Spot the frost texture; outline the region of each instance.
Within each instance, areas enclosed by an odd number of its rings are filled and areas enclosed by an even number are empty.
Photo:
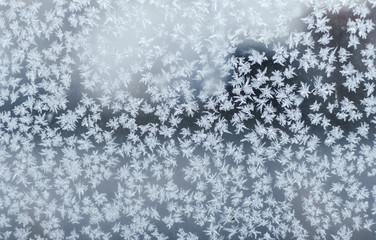
[[[0,8],[0,239],[306,239],[375,239],[376,198],[376,152],[375,41],[376,1],[294,1],[263,1],[219,0],[176,1],[142,0],[8,1],[2,0]]]

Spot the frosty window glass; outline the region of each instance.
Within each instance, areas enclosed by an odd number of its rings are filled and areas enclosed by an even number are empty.
[[[0,5],[0,239],[93,239],[342,239],[375,239],[376,198],[376,98],[375,94],[376,65],[375,0],[251,0],[51,0],[1,0]]]

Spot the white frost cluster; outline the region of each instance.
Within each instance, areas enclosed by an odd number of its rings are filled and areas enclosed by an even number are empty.
[[[0,0],[0,239],[180,239],[376,239],[376,147],[375,44],[376,1],[338,0],[254,0],[71,0],[34,1],[24,0]]]

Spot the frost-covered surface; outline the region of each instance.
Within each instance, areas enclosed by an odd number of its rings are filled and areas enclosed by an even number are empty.
[[[0,239],[306,239],[375,239],[376,203],[376,149],[375,145],[376,107],[375,84],[376,32],[376,1],[323,1],[272,0],[266,1],[217,0],[178,1],[142,0],[4,1],[0,2]]]

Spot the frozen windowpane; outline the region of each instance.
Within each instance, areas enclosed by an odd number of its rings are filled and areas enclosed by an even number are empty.
[[[123,0],[41,1],[0,1],[0,239],[278,239],[375,239],[376,200],[376,152],[375,40],[376,2],[357,0],[308,1],[300,0],[197,0],[193,1]]]

